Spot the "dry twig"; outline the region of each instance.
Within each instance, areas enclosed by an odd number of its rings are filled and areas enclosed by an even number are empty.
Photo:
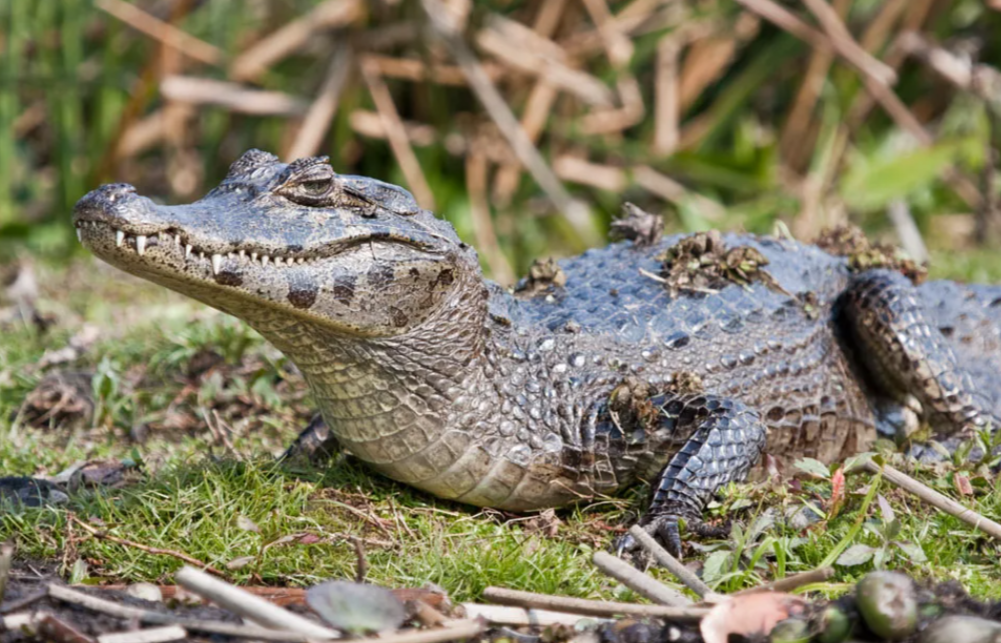
[[[295,632],[283,631],[217,621],[181,618],[171,614],[128,606],[96,597],[56,584],[49,584],[49,594],[52,598],[123,619],[134,619],[147,623],[166,625],[179,625],[188,630],[251,639],[270,641],[285,641],[291,643],[309,643],[317,638]]]
[[[176,625],[167,626],[130,631],[102,634],[96,637],[97,643],[167,643],[171,641],[180,640],[188,638],[188,632],[183,627]]]
[[[478,636],[486,629],[483,620],[463,620],[453,621],[446,627],[428,630],[399,632],[378,637],[378,643],[444,643],[450,641],[466,639],[472,639]]]
[[[826,581],[835,575],[835,569],[831,567],[823,567],[817,569],[785,577],[757,587],[745,589],[731,595],[734,596],[752,593],[765,591],[784,592],[791,592],[801,587],[812,584]]]
[[[492,277],[503,286],[513,285],[515,278],[514,272],[500,248],[492,220],[487,195],[487,158],[475,148],[469,150],[466,156],[466,178],[470,204],[473,229],[479,251],[483,254],[491,270]]]
[[[479,48],[523,72],[535,76],[560,89],[575,95],[587,104],[609,107],[613,104],[612,93],[606,85],[590,74],[570,67],[565,54],[556,44],[542,37],[519,23],[492,15],[486,27],[477,34],[476,41]]]
[[[678,607],[691,606],[691,601],[679,592],[667,586],[638,570],[628,563],[606,552],[600,551],[593,554],[592,561],[602,572],[614,578],[643,596],[660,604]]]
[[[269,601],[209,575],[192,567],[184,567],[175,573],[175,578],[179,585],[192,592],[208,599],[220,606],[267,628],[294,632],[317,639],[328,639],[341,638],[339,633],[280,607]]]
[[[587,207],[573,199],[542,157],[522,128],[505,101],[484,71],[481,65],[449,21],[440,0],[421,0],[425,13],[429,16],[431,25],[444,42],[463,71],[472,89],[512,148],[522,165],[527,168],[535,180],[546,193],[557,209],[561,211],[587,246],[598,243],[598,235],[592,223]]]
[[[679,140],[680,103],[679,96],[679,63],[682,44],[676,35],[669,34],[662,37],[658,45],[655,80],[655,127],[653,145],[653,151],[662,155],[671,155],[675,150]]]
[[[4,597],[11,567],[14,550],[14,546],[10,541],[0,543],[0,604],[2,604]]]
[[[417,158],[410,146],[403,124],[388,88],[374,66],[363,58],[360,65],[363,78],[367,86],[380,118],[393,152],[419,205],[423,208],[433,210],[435,206],[433,194]]]
[[[653,556],[657,563],[666,568],[673,574],[687,587],[704,599],[713,599],[720,598],[704,582],[659,544],[648,532],[638,525],[633,525],[628,531],[641,547]]]
[[[308,107],[306,101],[282,92],[248,89],[238,84],[205,78],[186,76],[169,76],[163,80],[160,86],[160,92],[165,99],[195,105],[215,105],[236,112],[258,115],[298,116],[304,113]]]
[[[560,612],[538,609],[525,609],[520,607],[469,603],[462,603],[461,606],[468,617],[480,619],[492,624],[522,627],[544,627],[554,625],[560,625],[573,626],[583,619],[590,618],[582,614]]]
[[[593,600],[533,593],[496,587],[487,587],[483,593],[485,599],[504,605],[511,605],[531,609],[542,609],[608,617],[623,615],[630,616],[640,616],[662,618],[675,621],[697,621],[709,612],[710,608],[700,607],[678,607],[659,605],[651,605]]]
[[[353,53],[349,46],[342,43],[337,48],[331,59],[324,82],[306,114],[293,142],[286,154],[288,160],[314,155],[319,151],[322,142],[337,111],[342,91],[349,77],[353,61]]]
[[[98,8],[103,10],[125,23],[177,52],[203,63],[216,66],[221,65],[225,57],[223,51],[199,39],[170,24],[151,15],[135,5],[119,0],[96,0],[94,4]]]
[[[1001,525],[991,520],[932,489],[911,477],[887,464],[881,466],[870,459],[863,464],[865,469],[872,473],[882,473],[884,479],[897,486],[913,494],[925,502],[965,522],[995,538],[1001,541]]]
[[[327,0],[302,17],[288,23],[252,46],[234,59],[230,67],[230,76],[239,81],[248,81],[256,79],[277,62],[298,50],[317,32],[348,24],[358,19],[362,15],[363,7],[358,0]]]
[[[109,541],[118,544],[138,549],[151,554],[171,556],[221,577],[225,576],[225,573],[212,566],[182,552],[166,549],[157,548],[114,536],[102,531],[79,519],[74,514],[69,514],[70,520],[83,528],[96,538]]]
[[[556,88],[544,76],[538,78],[525,102],[520,123],[527,137],[535,144],[545,125],[558,95]],[[508,204],[517,188],[521,175],[521,166],[517,163],[507,163],[499,167],[494,178],[493,192],[494,202],[502,208]],[[533,28],[540,37],[551,38],[563,17],[568,0],[551,0],[541,5]]]

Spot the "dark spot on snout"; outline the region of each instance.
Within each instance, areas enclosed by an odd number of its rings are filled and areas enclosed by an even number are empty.
[[[409,321],[409,319],[405,312],[397,307],[391,306],[390,308],[392,320],[395,327],[400,328],[405,327]]]
[[[302,309],[308,309],[315,303],[318,293],[318,289],[316,283],[309,275],[302,271],[294,270],[289,273],[288,280],[289,291],[286,299],[295,307]]]
[[[415,267],[411,267],[409,270],[409,275],[416,278],[420,275],[420,271],[419,269]]]
[[[379,289],[384,288],[392,283],[395,279],[395,273],[391,265],[382,264],[373,266],[367,273],[367,281],[370,286],[375,289]]]
[[[237,287],[243,284],[243,280],[242,276],[239,272],[227,269],[220,272],[219,274],[215,275],[215,281],[219,284],[225,286]]]
[[[332,291],[334,296],[337,301],[343,304],[348,304],[353,300],[355,293],[356,278],[351,275],[343,275],[335,278],[334,285]]]
[[[437,276],[435,283],[435,285],[439,285],[446,286],[451,285],[454,281],[454,274],[451,268],[447,268],[440,271]]]

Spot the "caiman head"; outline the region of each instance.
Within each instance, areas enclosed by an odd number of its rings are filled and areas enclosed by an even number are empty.
[[[406,190],[370,178],[335,174],[326,157],[303,158],[286,165],[269,153],[251,150],[235,161],[222,184],[192,205],[159,206],[127,184],[107,184],[83,197],[75,207],[74,222],[80,241],[100,258],[114,266],[187,295],[255,324],[255,320],[299,320],[339,334],[357,337],[384,337],[404,334],[455,303],[459,286],[480,280],[476,253],[459,239],[450,225],[420,208]]]

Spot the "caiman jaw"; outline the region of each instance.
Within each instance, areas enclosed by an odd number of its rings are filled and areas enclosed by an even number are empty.
[[[214,275],[219,275],[225,268],[254,265],[264,267],[271,265],[279,267],[312,264],[373,240],[372,236],[360,236],[336,242],[315,255],[272,254],[262,251],[243,249],[222,253],[206,250],[184,232],[174,228],[142,234],[126,231],[106,222],[86,220],[77,220],[75,224],[78,241],[88,247],[95,250],[95,240],[101,238],[110,239],[113,233],[115,247],[123,252],[130,250],[138,257],[144,257],[148,249],[165,246],[183,254],[183,258],[187,265],[194,269],[203,265],[211,270]],[[410,246],[430,254],[436,254],[420,244],[408,239],[391,239],[383,238],[379,240]],[[229,262],[236,262],[233,266]]]

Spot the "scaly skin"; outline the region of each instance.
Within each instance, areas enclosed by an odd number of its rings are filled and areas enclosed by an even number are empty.
[[[997,368],[1001,363],[1000,289],[935,282],[916,289],[896,274],[878,270],[852,277],[844,260],[798,242],[743,235],[725,237],[728,245],[752,245],[769,260],[768,271],[788,294],[761,284],[671,297],[662,284],[642,273],[659,273],[658,254],[681,237],[668,238],[648,248],[621,242],[562,262],[567,284],[536,295],[510,293],[482,278],[476,253],[402,189],[367,178],[336,176],[322,157],[284,165],[271,155],[252,150],[236,162],[222,185],[191,206],[160,207],[121,184],[105,186],[82,198],[73,217],[82,242],[103,260],[243,319],[283,351],[303,372],[327,425],[342,447],[390,477],[444,498],[515,511],[534,510],[613,492],[639,479],[655,481],[652,507],[642,523],[677,548],[677,518],[694,519],[719,485],[744,478],[762,450],[777,456],[809,456],[828,462],[869,448],[881,423],[903,405],[918,409],[943,433],[967,430],[991,422],[1001,397]],[[641,382],[655,411],[653,420],[616,413],[608,397],[622,382]],[[678,391],[693,375],[701,380],[702,391]],[[810,312],[794,297],[808,293],[817,299]]]

